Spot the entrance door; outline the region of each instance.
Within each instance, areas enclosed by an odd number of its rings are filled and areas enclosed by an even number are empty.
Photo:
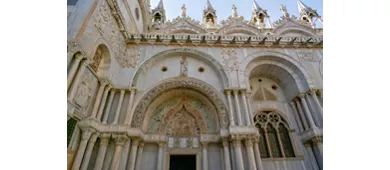
[[[170,165],[169,170],[196,170],[196,155],[170,155]]]

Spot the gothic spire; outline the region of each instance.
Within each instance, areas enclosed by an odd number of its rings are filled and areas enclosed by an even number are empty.
[[[261,8],[256,1],[257,0],[253,0],[253,5],[252,10],[263,10]]]
[[[212,6],[209,0],[207,0],[205,8],[205,10],[215,10]]]
[[[297,0],[298,8],[300,14],[301,12],[307,10],[305,9],[309,9],[311,8],[307,6],[302,2],[300,1],[302,0]]]
[[[158,9],[164,9],[164,7],[163,0],[160,0],[160,1],[157,7],[155,8]]]

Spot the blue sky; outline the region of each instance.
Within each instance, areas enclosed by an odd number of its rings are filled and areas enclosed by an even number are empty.
[[[202,17],[202,12],[206,3],[206,0],[163,0],[168,20],[175,18],[181,15],[181,8],[182,4],[185,4],[187,9],[187,15],[194,19],[201,21]],[[250,19],[252,12],[252,0],[210,0],[211,4],[217,11],[217,19],[218,23],[221,21],[227,19],[231,15],[232,11],[231,9],[233,4],[236,4],[238,14],[248,20]],[[282,16],[282,12],[280,10],[280,4],[286,5],[286,7],[290,15],[299,16],[297,2],[297,0],[257,0],[257,3],[264,9],[266,9],[271,18],[271,21],[274,22]],[[305,4],[310,7],[316,10],[320,16],[322,16],[323,0],[300,0]],[[154,9],[157,5],[160,0],[151,0],[151,8]],[[318,27],[323,27],[319,24],[317,24]]]

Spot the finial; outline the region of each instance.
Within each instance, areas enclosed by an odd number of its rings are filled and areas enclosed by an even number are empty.
[[[181,8],[182,12],[181,16],[182,14],[182,17],[186,17],[186,8],[184,3]]]
[[[234,17],[238,17],[237,8],[233,3],[232,10],[232,16]]]
[[[289,18],[289,13],[287,12],[286,5],[285,7],[282,3],[280,9],[283,13],[284,18]]]

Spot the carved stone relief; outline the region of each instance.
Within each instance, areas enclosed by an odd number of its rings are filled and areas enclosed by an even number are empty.
[[[180,76],[187,76],[188,69],[187,66],[188,68],[188,63],[185,56],[183,57],[182,58],[180,62],[181,65],[180,70]]]
[[[78,87],[77,92],[75,98],[75,103],[79,106],[84,110],[86,110],[88,107],[92,99],[95,88],[97,84],[97,80],[95,79],[94,78],[92,74],[89,70],[86,70],[86,71],[79,86]]]
[[[117,56],[116,54],[116,58],[119,64],[122,68],[134,68],[138,66],[140,56],[140,52],[139,47],[135,46],[133,47],[126,48],[120,47],[119,50],[120,48],[120,52]]]
[[[197,90],[201,92],[205,95],[212,101],[215,106],[218,113],[218,118],[220,122],[220,127],[226,128],[228,124],[228,120],[225,105],[221,99],[216,91],[210,86],[199,80],[194,79],[190,78],[179,78],[179,77],[161,83],[150,90],[143,96],[138,104],[135,109],[134,118],[132,122],[132,127],[140,127],[143,123],[144,118],[145,120],[145,112],[148,106],[153,99],[158,95],[170,89],[181,88],[189,88]]]
[[[221,53],[221,54],[223,61],[223,66],[226,71],[237,71],[238,69],[238,58],[237,53],[235,49],[223,49]]]
[[[297,52],[297,57],[298,55],[299,60],[304,61],[314,62],[318,62],[318,58],[316,56],[314,52]]]

